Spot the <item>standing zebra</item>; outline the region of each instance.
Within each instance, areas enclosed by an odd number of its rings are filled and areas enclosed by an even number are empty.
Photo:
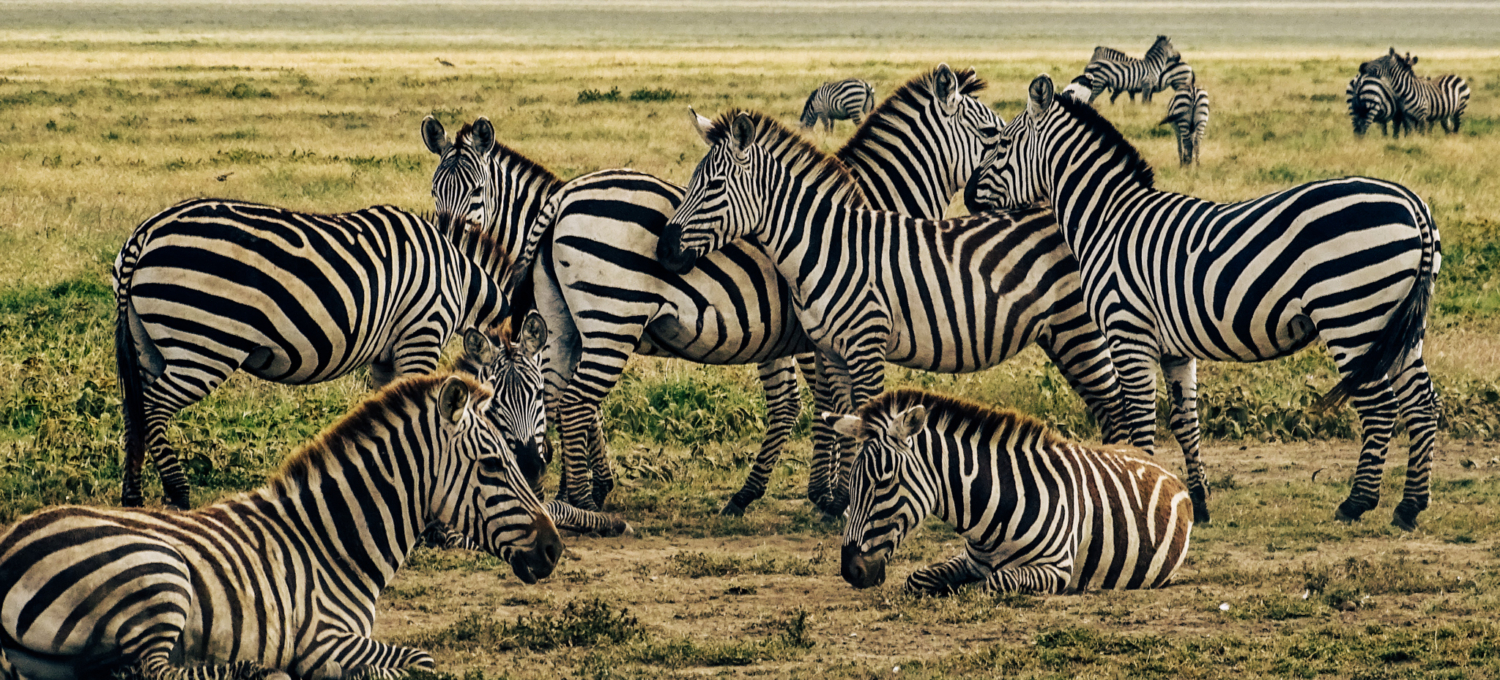
[[[544,368],[560,380],[562,393],[556,413],[561,425],[566,497],[575,504],[601,503],[610,486],[597,417],[602,401],[617,382],[630,355],[647,342],[661,354],[712,364],[768,362],[813,350],[792,311],[791,291],[759,248],[742,242],[708,257],[688,276],[673,275],[656,261],[659,236],[683,195],[680,187],[642,173],[612,169],[575,179],[547,207],[517,268],[532,275],[538,305],[560,337],[548,347]],[[876,108],[840,153],[855,170],[862,193],[882,208],[939,217],[987,150],[982,140],[993,137],[1001,121],[973,95],[985,86],[972,70],[955,71],[942,65],[907,82]],[[761,495],[785,436],[774,442],[768,425],[768,437],[746,483],[723,510],[733,514]],[[809,497],[826,511],[837,515],[845,505],[831,465],[822,460],[810,472]],[[785,364],[787,407],[793,420],[800,409],[789,359]],[[831,450],[831,433],[818,434],[814,437],[829,444],[814,450]]]
[[[834,120],[850,120],[858,127],[864,118],[872,111],[875,105],[873,86],[867,82],[856,78],[835,82],[825,82],[811,93],[806,101],[800,117],[801,126],[805,130],[815,127],[820,120],[823,122],[825,131],[831,131]]]
[[[1105,46],[1096,46],[1090,58],[1090,62],[1103,61],[1127,61],[1131,59],[1123,51]]]
[[[1011,207],[1045,200],[1055,207],[1067,241],[1080,260],[1089,310],[1107,335],[1126,398],[1134,445],[1149,448],[1155,428],[1155,367],[1161,365],[1172,401],[1171,427],[1184,452],[1196,521],[1208,522],[1206,482],[1198,452],[1199,430],[1196,409],[1196,360],[1259,361],[1288,356],[1321,337],[1339,368],[1341,380],[1322,402],[1330,407],[1351,398],[1361,419],[1364,443],[1350,495],[1338,508],[1337,517],[1351,521],[1377,505],[1383,462],[1399,409],[1411,439],[1405,496],[1394,512],[1394,524],[1410,530],[1429,501],[1429,475],[1435,444],[1439,404],[1420,354],[1434,278],[1441,260],[1439,236],[1426,205],[1406,187],[1376,179],[1350,178],[1313,182],[1242,203],[1220,204],[1154,189],[1153,171],[1123,136],[1094,110],[1053,95],[1052,82],[1044,74],[1030,84],[1027,110],[1006,126],[996,150],[999,160],[973,175],[968,193],[982,207]]]
[[[1167,36],[1158,36],[1142,60],[1123,56],[1119,59],[1092,61],[1086,66],[1084,74],[1090,78],[1093,89],[1089,99],[1090,103],[1107,89],[1111,90],[1111,104],[1123,92],[1129,93],[1132,102],[1137,92],[1141,93],[1142,102],[1150,102],[1154,94],[1161,86],[1161,74],[1180,61],[1181,57]]]
[[[938,515],[968,541],[964,553],[913,572],[906,581],[906,590],[932,595],[950,594],[962,585],[983,581],[987,589],[1003,592],[1074,593],[1089,589],[1157,588],[1166,585],[1186,555],[1194,515],[1185,488],[1179,479],[1132,448],[1087,448],[1060,438],[1040,421],[1013,411],[1003,411],[919,390],[905,389],[885,394],[863,407],[857,416],[824,414],[837,431],[862,442],[850,478],[851,504],[843,540],[841,574],[856,589],[881,585],[889,557],[928,515]]]
[[[1196,83],[1196,77],[1193,68],[1187,63],[1178,61],[1173,63],[1160,74],[1159,81],[1155,87],[1156,91],[1173,90],[1179,90]]]
[[[1078,278],[1079,268],[1047,208],[934,221],[867,209],[856,199],[859,190],[842,163],[773,120],[757,113],[729,112],[716,122],[699,118],[700,131],[711,149],[694,173],[687,194],[661,238],[658,258],[671,272],[688,273],[701,257],[747,237],[760,246],[792,288],[797,317],[836,377],[850,381],[854,406],[865,404],[883,390],[885,362],[937,372],[960,373],[991,368],[1036,341],[1083,397],[1108,440],[1116,436],[1118,393],[1105,339],[1088,316]]]
[[[1419,59],[1408,53],[1405,57],[1398,55],[1392,47],[1388,54],[1378,59],[1361,64],[1360,75],[1377,77],[1384,80],[1407,122],[1425,134],[1433,121],[1438,121],[1446,132],[1455,133],[1459,131],[1462,116],[1466,109],[1470,91],[1465,80],[1455,75],[1447,75],[1434,79],[1417,77],[1412,68]]]
[[[1189,83],[1177,90],[1169,103],[1167,115],[1157,125],[1172,123],[1175,130],[1180,163],[1184,167],[1197,162],[1202,143],[1209,122],[1210,106],[1208,95],[1193,82]]]
[[[22,519],[0,538],[0,666],[14,666],[10,678],[104,677],[120,669],[151,680],[179,678],[399,677],[406,668],[434,668],[433,657],[418,649],[386,645],[372,639],[377,599],[430,523],[452,527],[473,544],[509,562],[517,577],[529,584],[552,573],[563,543],[488,416],[490,390],[462,376],[427,375],[407,378],[374,395],[291,457],[264,487],[188,513],[72,506],[51,508]]]
[[[1387,127],[1388,122],[1394,129],[1394,136],[1399,138],[1403,127],[1407,125],[1406,119],[1400,115],[1401,109],[1394,101],[1384,81],[1377,77],[1361,75],[1350,81],[1346,91],[1349,113],[1355,134],[1363,136],[1371,123],[1379,123],[1383,136],[1391,134]]]
[[[301,213],[253,203],[212,199],[184,201],[144,221],[129,237],[114,264],[114,283],[118,311],[116,346],[125,428],[125,457],[122,502],[127,506],[141,505],[140,471],[147,449],[152,453],[169,504],[183,510],[190,506],[187,479],[165,436],[170,417],[205,396],[237,370],[285,384],[308,384],[334,379],[366,364],[377,387],[400,377],[435,370],[443,345],[456,328],[491,325],[509,313],[497,276],[463,255],[464,250],[484,251],[494,247],[477,234],[465,231],[458,246],[419,217],[387,205],[336,215]]]

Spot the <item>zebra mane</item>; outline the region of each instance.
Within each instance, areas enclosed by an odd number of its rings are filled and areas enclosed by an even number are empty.
[[[491,157],[500,156],[509,158],[511,163],[518,168],[520,174],[533,174],[543,177],[551,185],[559,185],[564,182],[549,169],[501,142],[497,138],[494,142],[490,153]],[[470,135],[473,127],[472,123],[464,123],[454,136],[454,149],[460,151],[468,149],[470,144]],[[443,162],[454,162],[449,159],[455,159],[461,154],[455,153],[440,161],[440,167]]]
[[[410,403],[423,404],[449,376],[456,375],[466,382],[471,394],[481,400],[492,395],[489,388],[465,375],[441,372],[409,377],[395,382],[369,397],[334,424],[326,428],[313,439],[285,459],[278,472],[271,476],[266,485],[283,492],[306,481],[316,462],[327,458],[345,455],[345,451],[370,434],[374,423],[385,421],[386,414],[403,410]]]
[[[1125,164],[1127,173],[1146,188],[1154,188],[1154,170],[1133,145],[1105,118],[1088,103],[1076,101],[1070,97],[1055,97],[1054,102],[1091,132],[1100,136],[1100,143],[1105,149],[1120,154]]]
[[[916,108],[933,97],[933,85],[939,69],[935,66],[931,71],[915,76],[899,87],[888,97],[877,105],[865,118],[854,134],[845,143],[836,154],[841,160],[845,159],[856,149],[860,149],[868,143],[868,139],[876,135],[875,121],[890,114],[890,110],[901,104]],[[978,76],[972,67],[952,70],[959,80],[959,94],[971,95],[987,88],[987,82]]]
[[[827,153],[817,147],[805,137],[774,118],[755,111],[732,109],[721,114],[706,135],[710,144],[719,144],[727,139],[731,124],[740,113],[746,114],[755,125],[756,133],[755,143],[772,153],[794,175],[809,177],[819,180],[826,177],[836,177],[842,186],[852,188],[844,203],[853,208],[866,207],[866,201],[847,165],[838,157]]]
[[[469,222],[453,219],[447,229],[439,228],[434,212],[427,210],[418,215],[433,229],[439,231],[448,242],[467,256],[472,252],[471,259],[489,274],[497,277],[506,275],[514,265],[513,257],[503,246],[496,235],[479,228],[469,228]]]
[[[1012,409],[998,409],[972,401],[933,392],[911,388],[904,388],[884,393],[868,402],[858,410],[858,416],[865,422],[862,436],[880,436],[886,423],[898,413],[913,406],[920,405],[927,409],[929,428],[940,427],[944,424],[958,421],[977,425],[980,436],[1000,430],[1017,430],[1023,438],[1036,440],[1045,445],[1061,445],[1068,441],[1043,421]]]

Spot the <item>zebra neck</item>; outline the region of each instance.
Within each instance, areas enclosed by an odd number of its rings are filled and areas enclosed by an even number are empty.
[[[490,212],[490,224],[486,225],[486,231],[497,244],[508,259],[514,261],[519,257],[524,246],[528,232],[548,200],[559,191],[563,183],[549,172],[529,162],[521,163],[507,157],[492,164],[492,175],[495,179],[491,186],[494,195],[488,198],[495,209]]]
[[[872,208],[928,219],[942,219],[959,185],[948,168],[941,167],[939,160],[932,157],[932,151],[918,146],[909,138],[888,133],[859,138],[857,145],[845,147],[838,155],[846,164]],[[882,164],[890,164],[893,158],[910,159],[923,167],[906,166],[888,171],[882,170]],[[875,120],[866,125],[876,125]]]
[[[807,192],[788,192],[788,199],[768,215],[762,228],[756,234],[761,246],[772,258],[778,271],[791,287],[799,300],[811,301],[820,287],[819,264],[825,261],[829,249],[859,252],[868,224],[858,218],[863,211],[848,207],[848,195],[855,187],[837,187],[830,190],[813,189]],[[819,194],[812,200],[801,200],[808,193]]]

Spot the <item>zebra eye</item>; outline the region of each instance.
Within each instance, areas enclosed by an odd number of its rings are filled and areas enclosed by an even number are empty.
[[[504,468],[504,461],[500,456],[494,455],[480,457],[478,461],[480,469],[488,474],[497,475],[503,474]]]

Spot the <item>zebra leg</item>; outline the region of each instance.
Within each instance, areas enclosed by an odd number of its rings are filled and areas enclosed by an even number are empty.
[[[315,680],[352,680],[375,679],[383,680],[407,677],[406,669],[433,670],[436,666],[434,659],[426,652],[419,649],[389,645],[352,632],[336,631],[325,631],[318,636],[317,646],[302,653],[303,663],[316,659],[324,659],[317,668],[298,667],[298,675]]]
[[[585,351],[581,356],[573,377],[558,400],[558,414],[562,453],[563,475],[558,497],[583,510],[597,510],[612,486],[612,479],[594,480],[590,487],[590,467],[596,473],[609,474],[602,433],[600,405],[616,384],[634,347],[630,346],[620,351]],[[617,337],[640,337],[639,331],[631,336],[628,328],[619,328]]]
[[[990,574],[986,580],[986,588],[995,592],[1006,593],[1019,591],[1043,594],[1059,594],[1065,592],[1071,578],[1071,558],[1065,567],[1054,565],[1039,565],[1031,564],[998,570]]]
[[[198,366],[190,379],[172,367],[144,390],[144,438],[146,451],[150,451],[162,485],[166,503],[177,510],[190,510],[190,488],[179,458],[167,440],[167,430],[170,419],[182,410],[199,401],[221,384],[237,367],[221,372],[221,367]],[[136,470],[129,469],[131,461],[127,460],[122,503],[128,507],[142,505],[139,476],[139,460],[134,461],[137,465]]]
[[[596,410],[587,448],[589,464],[592,475],[591,491],[596,509],[602,508],[609,494],[615,485],[613,472],[607,454],[602,423],[602,412]]]
[[[796,361],[792,356],[759,364],[758,371],[764,389],[767,413],[767,428],[760,452],[744,485],[721,509],[720,514],[742,516],[749,504],[763,497],[767,483],[781,454],[783,447],[796,423],[802,404],[796,376]]]
[[[1111,351],[1119,380],[1122,404],[1122,429],[1131,445],[1144,449],[1151,455],[1155,454],[1154,440],[1156,424],[1156,371],[1157,359],[1152,355],[1137,349],[1123,349],[1114,344]]]
[[[577,509],[559,500],[555,499],[546,503],[544,507],[558,529],[584,534],[595,534],[606,537],[612,537],[634,533],[633,529],[623,518],[616,515]]]
[[[1395,379],[1395,394],[1400,406],[1400,414],[1408,432],[1410,453],[1407,468],[1407,476],[1403,499],[1395,509],[1393,524],[1405,530],[1415,530],[1417,515],[1428,506],[1430,498],[1430,469],[1434,456],[1441,409],[1436,392],[1424,363],[1420,357],[1408,360],[1406,368]]]
[[[904,587],[908,592],[929,596],[944,596],[954,594],[961,586],[986,580],[985,574],[966,552],[944,561],[929,565],[913,572],[905,582]]]
[[[847,488],[840,488],[838,483],[843,447],[853,446],[827,426],[814,429],[814,448],[810,465],[808,498],[828,516],[837,518],[848,507]],[[832,356],[819,351],[816,355],[816,384],[813,388],[818,411],[845,414],[853,412],[850,396],[847,366]]]
[[[1335,518],[1344,521],[1354,521],[1378,505],[1381,481],[1387,448],[1394,430],[1397,413],[1397,404],[1388,379],[1383,376],[1378,380],[1352,390],[1350,402],[1360,417],[1363,443],[1350,494],[1336,509]]]
[[[1070,346],[1058,337],[1058,328],[1049,328],[1037,338],[1037,343],[1048,357],[1059,369],[1070,386],[1083,400],[1099,427],[1102,440],[1108,444],[1121,443],[1127,440],[1123,419],[1123,399],[1114,364],[1110,361],[1107,341],[1083,310],[1080,292],[1075,309],[1080,313],[1070,321],[1062,319],[1065,325],[1079,327],[1079,332],[1070,334]],[[1055,318],[1050,323],[1057,323],[1060,319]]]
[[[1211,521],[1206,502],[1210,491],[1200,456],[1201,432],[1198,419],[1196,397],[1196,360],[1188,357],[1164,355],[1160,361],[1170,397],[1172,408],[1169,424],[1183,452],[1187,477],[1187,484],[1194,509],[1194,523],[1207,524]]]

